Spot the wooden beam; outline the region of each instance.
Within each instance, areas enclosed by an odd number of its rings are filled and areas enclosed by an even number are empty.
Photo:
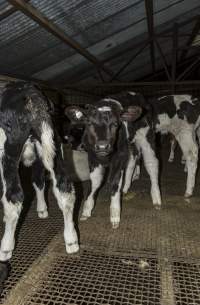
[[[183,50],[182,54],[181,55],[180,60],[182,60],[186,57],[190,47],[192,44],[197,34],[199,33],[200,29],[200,16],[198,16],[194,26],[191,34],[189,38],[186,43],[186,45],[187,49]]]
[[[80,54],[99,69],[100,69],[110,76],[114,76],[114,73],[101,62],[93,55],[88,51],[85,49],[81,47],[81,45],[71,38],[61,29],[35,8],[31,5],[23,0],[6,0],[10,3],[17,9],[21,11],[27,16],[33,20],[53,35]]]
[[[154,73],[156,69],[155,68],[155,55],[154,38],[154,29],[153,12],[153,0],[145,0],[145,5],[146,13],[147,23],[148,31],[150,42],[150,54],[152,66],[153,73]]]

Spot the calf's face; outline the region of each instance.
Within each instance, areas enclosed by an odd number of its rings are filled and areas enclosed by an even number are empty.
[[[85,135],[86,133],[88,143],[97,156],[101,157],[105,157],[113,152],[116,141],[117,141],[118,131],[121,125],[124,120],[136,120],[140,116],[141,112],[141,108],[135,106],[130,108],[124,112],[122,107],[118,105],[105,105],[101,104],[96,106],[91,105],[85,110],[75,106],[65,108],[65,113],[73,122],[77,121],[78,122],[82,121],[85,125]]]

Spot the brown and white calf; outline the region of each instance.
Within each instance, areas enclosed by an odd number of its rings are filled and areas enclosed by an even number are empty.
[[[91,190],[84,204],[82,213],[81,220],[85,220],[91,216],[91,213],[94,206],[94,197],[96,192],[100,186],[104,176],[105,170],[109,169],[108,180],[108,185],[110,189],[111,196],[110,213],[110,220],[113,228],[118,228],[120,221],[120,201],[123,179],[124,172],[129,154],[129,145],[127,137],[126,122],[135,121],[141,114],[141,107],[135,106],[131,106],[124,110],[119,101],[108,97],[101,100],[94,105],[88,105],[88,109],[85,109],[74,106],[66,108],[65,112],[68,117],[73,123],[84,124],[85,126],[82,142],[85,150],[87,151],[90,170]]]
[[[0,247],[0,284],[4,281],[8,272],[8,263],[12,255],[15,244],[15,231],[22,207],[24,196],[20,181],[18,168],[21,160],[25,165],[33,167],[33,185],[36,191],[38,215],[43,218],[48,216],[46,205],[44,198],[44,184],[45,169],[49,172],[53,185],[53,191],[64,217],[64,236],[67,253],[77,252],[79,248],[77,234],[74,226],[73,217],[73,211],[75,199],[74,187],[68,180],[64,170],[63,161],[60,142],[53,127],[52,120],[49,111],[49,105],[47,99],[36,87],[29,83],[21,82],[7,84],[0,92],[0,176],[2,187],[1,200],[3,205],[5,228]]]

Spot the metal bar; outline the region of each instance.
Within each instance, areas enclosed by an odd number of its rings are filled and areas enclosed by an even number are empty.
[[[111,81],[115,80],[126,68],[128,65],[129,67],[129,64],[133,62],[138,55],[142,53],[142,51],[146,48],[149,43],[149,41],[147,41],[131,58],[127,61],[128,62],[124,64],[112,78]]]
[[[79,87],[80,90],[85,89],[91,89],[89,90],[96,88],[107,88],[122,87],[127,88],[125,87],[144,86],[163,86],[168,85],[166,86],[170,86],[174,83],[171,81],[149,81],[143,82],[137,81],[139,82],[123,82],[119,83],[117,82],[101,84],[103,83],[97,83],[88,85],[84,85],[80,86]],[[188,85],[196,85],[200,86],[200,80],[192,80],[190,81],[175,81],[176,85],[183,85],[181,86]],[[75,88],[78,86],[74,84],[75,85],[68,85],[67,88]]]
[[[154,76],[158,76],[164,73],[164,71],[162,70],[159,71],[155,73],[157,74],[149,74],[148,76],[144,77],[138,81],[146,81],[151,80]],[[185,64],[189,64],[191,61],[196,59],[196,56],[195,56],[188,58],[183,61],[178,63],[177,68],[179,68],[185,65]]]
[[[27,3],[26,3],[22,0],[6,0],[10,3],[15,7],[21,11],[26,15],[37,23],[42,27],[69,46],[75,50],[89,61],[94,64],[97,68],[102,70],[107,74],[113,77],[114,73],[109,69],[93,55],[85,49],[81,47],[81,45],[71,38],[61,29],[35,8],[31,5]]]
[[[171,71],[172,79],[175,83],[176,77],[177,60],[178,39],[178,27],[176,22],[173,27],[173,40],[172,57],[172,62]]]
[[[187,42],[186,43],[186,47],[190,47],[192,44],[197,34],[199,33],[200,29],[200,16],[198,16],[197,20],[194,26],[191,34]],[[187,50],[183,50],[182,54],[181,55],[180,60],[182,60],[187,56],[188,50],[187,48]]]
[[[154,29],[153,12],[153,0],[145,0],[145,5],[147,21],[148,31],[150,42],[150,52],[152,67],[153,72],[155,72],[155,54],[154,37]]]
[[[143,45],[144,41],[141,42],[135,45],[129,47],[122,50],[121,50],[114,55],[107,57],[104,61],[103,59],[103,63],[105,63],[115,59],[119,57],[125,53],[129,52],[132,47],[137,48]],[[193,16],[193,17],[183,22],[177,23],[179,28],[180,28],[192,22],[198,18],[198,16]],[[172,28],[171,28],[164,30],[159,33],[156,33],[155,36],[158,37],[162,37],[171,32],[172,30]]]
[[[99,77],[102,82],[105,83],[105,80],[101,71],[102,70],[97,70],[98,72]]]
[[[168,70],[168,66],[166,61],[165,58],[164,54],[163,53],[159,43],[157,39],[155,39],[155,41],[158,51],[159,51],[161,60],[165,71],[167,76],[168,80],[171,80],[171,78],[170,74]]]
[[[185,69],[182,73],[182,75],[181,73],[177,79],[178,82],[180,80],[187,75],[189,74],[187,73],[190,73],[193,69],[199,62],[200,61],[200,57],[199,57],[193,62],[192,63],[192,64]]]

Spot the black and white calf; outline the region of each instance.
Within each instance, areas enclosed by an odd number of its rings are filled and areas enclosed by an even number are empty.
[[[109,167],[108,184],[110,188],[111,195],[110,216],[110,220],[113,228],[117,228],[119,226],[120,218],[120,200],[123,178],[124,171],[126,167],[128,156],[128,143],[126,127],[125,125],[127,121],[135,121],[141,114],[141,108],[137,106],[131,106],[124,110],[121,104],[117,100],[110,98],[104,98],[94,105],[88,105],[88,109],[84,109],[74,106],[66,108],[65,112],[68,117],[73,122],[81,123],[85,124],[85,128],[82,142],[86,151],[87,151],[90,170],[91,190],[84,204],[82,213],[81,220],[85,220],[92,215],[91,214],[94,204],[94,197],[96,192],[100,186],[104,176],[105,169]]]
[[[156,132],[160,132],[161,134],[172,133],[180,146],[184,157],[186,161],[187,171],[187,182],[185,194],[186,199],[193,194],[193,190],[195,185],[195,180],[198,158],[198,147],[196,139],[196,131],[200,124],[200,100],[198,97],[190,95],[170,95],[168,96],[163,96],[152,101],[152,104],[154,108],[155,120]]]
[[[161,198],[158,180],[159,170],[159,164],[158,160],[156,156],[155,141],[155,131],[153,121],[153,115],[151,106],[147,104],[144,98],[141,94],[133,92],[128,92],[126,93],[120,94],[120,101],[123,101],[123,103],[134,106],[140,106],[143,110],[143,114],[135,123],[129,122],[126,123],[127,138],[128,138],[130,144],[129,157],[129,161],[126,169],[125,178],[125,183],[123,188],[123,192],[127,193],[133,180],[137,179],[140,173],[140,161],[141,157],[143,158],[145,167],[150,177],[151,183],[151,195],[154,207],[159,209],[161,205]]]
[[[15,233],[16,227],[21,210],[24,197],[18,172],[19,162],[23,161],[25,165],[33,167],[33,185],[35,189],[37,197],[37,207],[40,218],[48,216],[44,197],[44,183],[45,169],[49,171],[53,186],[53,191],[64,217],[64,235],[67,253],[73,253],[79,250],[77,235],[74,227],[73,216],[73,211],[75,199],[75,195],[73,185],[69,182],[64,170],[61,147],[58,137],[54,131],[49,109],[48,101],[42,93],[34,86],[29,83],[18,82],[7,85],[0,93],[0,175],[2,187],[1,201],[3,205],[4,215],[5,229],[0,248],[0,282],[4,280],[7,272],[7,263],[11,257],[15,243]]]

